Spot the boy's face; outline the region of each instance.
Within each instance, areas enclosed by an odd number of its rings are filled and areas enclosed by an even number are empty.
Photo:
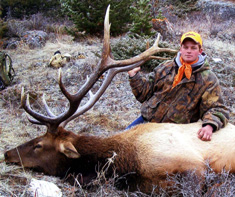
[[[184,41],[181,46],[180,49],[182,59],[187,63],[190,63],[196,60],[198,56],[198,55],[202,53],[202,50],[197,43],[190,39],[188,39]]]

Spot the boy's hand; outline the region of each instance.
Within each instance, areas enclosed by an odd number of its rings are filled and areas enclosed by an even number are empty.
[[[210,141],[212,137],[213,129],[213,127],[209,125],[205,125],[207,126],[201,128],[200,130],[199,128],[198,134],[198,138],[204,141]]]
[[[133,69],[129,71],[128,72],[129,76],[131,77],[135,76],[137,72],[139,72],[141,68],[139,67]]]

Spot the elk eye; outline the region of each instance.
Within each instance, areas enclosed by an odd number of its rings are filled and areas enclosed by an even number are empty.
[[[42,148],[42,145],[41,144],[37,144],[34,146],[34,150],[40,148]]]

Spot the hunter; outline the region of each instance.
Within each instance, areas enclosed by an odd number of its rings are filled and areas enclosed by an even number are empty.
[[[146,122],[155,122],[159,123],[163,122],[176,123],[188,123],[195,122],[201,119],[202,121],[202,126],[198,132],[198,138],[204,141],[210,141],[213,133],[223,127],[225,127],[228,122],[229,116],[229,111],[224,104],[218,79],[215,74],[211,71],[208,63],[206,59],[207,55],[203,52],[202,45],[202,40],[200,34],[193,32],[188,32],[183,34],[180,40],[180,49],[176,57],[172,60],[159,65],[147,77],[141,76],[140,67],[134,69],[129,71],[130,84],[133,93],[138,101],[142,103],[141,110],[141,116],[128,126],[127,129],[138,124]]]

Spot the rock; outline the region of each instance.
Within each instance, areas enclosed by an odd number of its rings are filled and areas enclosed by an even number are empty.
[[[3,47],[3,48],[8,49],[16,49],[20,44],[20,38],[12,37],[14,38],[11,38],[8,40],[4,42]]]
[[[30,49],[39,48],[43,47],[44,45],[45,47],[45,44],[48,38],[48,34],[46,32],[38,30],[33,30],[35,31],[27,31],[23,33],[22,38],[24,42],[28,45]]]
[[[173,34],[173,27],[169,21],[168,22],[167,18],[163,18],[165,19],[152,19],[152,21],[153,29],[155,30],[162,35],[164,40],[167,38],[172,38]]]
[[[222,59],[218,58],[212,58],[215,63],[222,62]]]
[[[38,180],[33,178],[31,181],[30,186],[28,189],[32,196],[43,197],[62,197],[62,193],[61,191],[54,183],[42,180]]]
[[[204,0],[199,0],[198,3],[199,8],[202,8],[202,11],[206,14],[210,13],[210,17],[214,17],[215,18],[219,21],[234,20],[235,18],[235,5],[233,2],[227,1],[222,1]]]

